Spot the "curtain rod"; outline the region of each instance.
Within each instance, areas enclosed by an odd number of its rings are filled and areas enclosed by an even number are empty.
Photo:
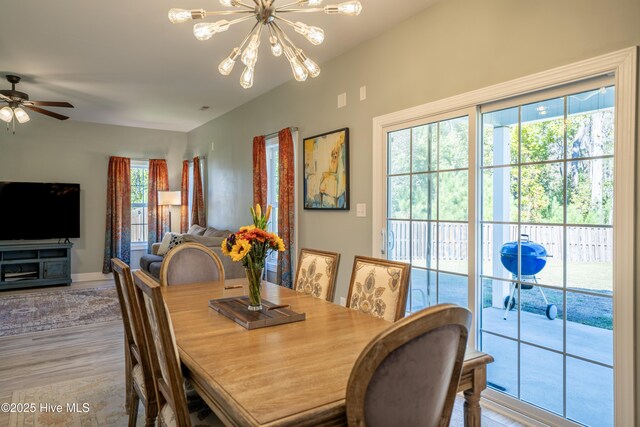
[[[271,138],[278,135],[279,133],[279,131],[275,131],[277,132],[273,132],[263,136],[265,136],[265,139]],[[289,127],[289,128],[292,132],[297,131],[298,131],[298,128],[296,127]]]
[[[134,161],[148,161],[151,159],[149,158],[129,158],[129,160]],[[206,156],[198,156],[199,159],[202,160],[206,159]],[[120,156],[107,156],[108,159],[112,157],[122,157]],[[191,163],[193,159],[185,159],[183,160],[187,160]]]

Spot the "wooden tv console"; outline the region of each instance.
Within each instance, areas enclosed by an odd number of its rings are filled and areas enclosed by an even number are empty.
[[[35,243],[33,244],[0,244],[0,291],[20,288],[61,285],[71,285],[71,243]]]

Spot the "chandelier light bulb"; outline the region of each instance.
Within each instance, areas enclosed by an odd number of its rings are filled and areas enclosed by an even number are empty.
[[[240,78],[240,84],[244,89],[248,89],[252,87],[253,83],[254,72],[254,68],[249,66],[246,66]]]
[[[202,41],[210,39],[214,34],[226,31],[229,28],[230,24],[227,20],[221,20],[213,23],[201,23],[195,24],[193,29],[194,35],[197,39]]]
[[[314,61],[307,57],[301,49],[296,50],[296,57],[303,65],[307,70],[310,76],[313,78],[317,77],[320,73],[320,68]]]
[[[256,62],[257,62],[259,42],[257,35],[254,35],[243,52],[241,58],[242,62],[248,67],[254,68]]]
[[[179,9],[175,8],[168,11],[168,17],[171,23],[176,24],[183,23],[189,21],[193,19],[198,19],[206,17],[206,13],[203,9],[197,10],[191,10]]]
[[[305,81],[308,76],[308,71],[296,57],[290,47],[286,47],[284,52],[286,56],[290,63],[294,77],[298,81]]]
[[[13,116],[13,110],[8,106],[6,106],[0,109],[0,120],[1,120],[8,123],[12,120]]]
[[[28,122],[30,118],[26,112],[20,107],[18,107],[14,109],[14,113],[15,117],[20,124]]]
[[[223,75],[226,76],[230,74],[234,67],[236,60],[240,53],[239,48],[234,48],[231,54],[225,59],[221,62],[218,68],[219,72]]]
[[[314,45],[318,45],[322,43],[324,39],[324,31],[320,28],[312,26],[308,26],[301,22],[295,22],[294,27],[295,31],[304,36]]]
[[[360,2],[355,0],[353,1],[349,1],[336,5],[327,5],[324,9],[326,14],[342,14],[352,16],[356,16],[360,14],[362,10],[362,6]]]
[[[271,50],[272,54],[276,57],[282,56],[283,50],[282,46],[279,42],[275,36],[271,36],[269,40],[271,45]]]

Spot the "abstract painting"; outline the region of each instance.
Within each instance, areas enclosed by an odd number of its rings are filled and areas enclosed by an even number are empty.
[[[349,132],[348,128],[341,129],[310,137],[304,139],[303,144],[304,174],[304,209],[341,210],[349,210]]]

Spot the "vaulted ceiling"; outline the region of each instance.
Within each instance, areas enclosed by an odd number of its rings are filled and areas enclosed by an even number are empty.
[[[263,40],[257,65],[254,86],[246,91],[238,83],[241,70],[236,69],[229,77],[222,77],[217,70],[218,64],[244,37],[251,27],[250,23],[241,23],[207,41],[198,41],[193,35],[191,23],[173,25],[166,19],[169,8],[220,10],[224,8],[215,0],[125,0],[103,1],[69,0],[44,1],[40,0],[3,1],[0,31],[0,75],[17,74],[24,78],[18,89],[29,94],[32,100],[68,101],[75,105],[76,109],[50,109],[70,116],[71,120],[180,131],[188,131],[292,79],[290,66],[284,57],[276,58],[269,53],[267,41]],[[297,16],[305,23],[322,27],[326,32],[325,43],[315,47],[292,31],[287,32],[319,65],[376,36],[431,5],[438,0],[361,0],[364,9],[359,17],[352,17],[319,13]],[[10,89],[9,83],[2,77],[0,89]],[[276,0],[276,4],[291,3],[287,0]],[[325,0],[323,4],[332,4],[340,1]],[[209,110],[201,111],[201,106],[209,106]]]

